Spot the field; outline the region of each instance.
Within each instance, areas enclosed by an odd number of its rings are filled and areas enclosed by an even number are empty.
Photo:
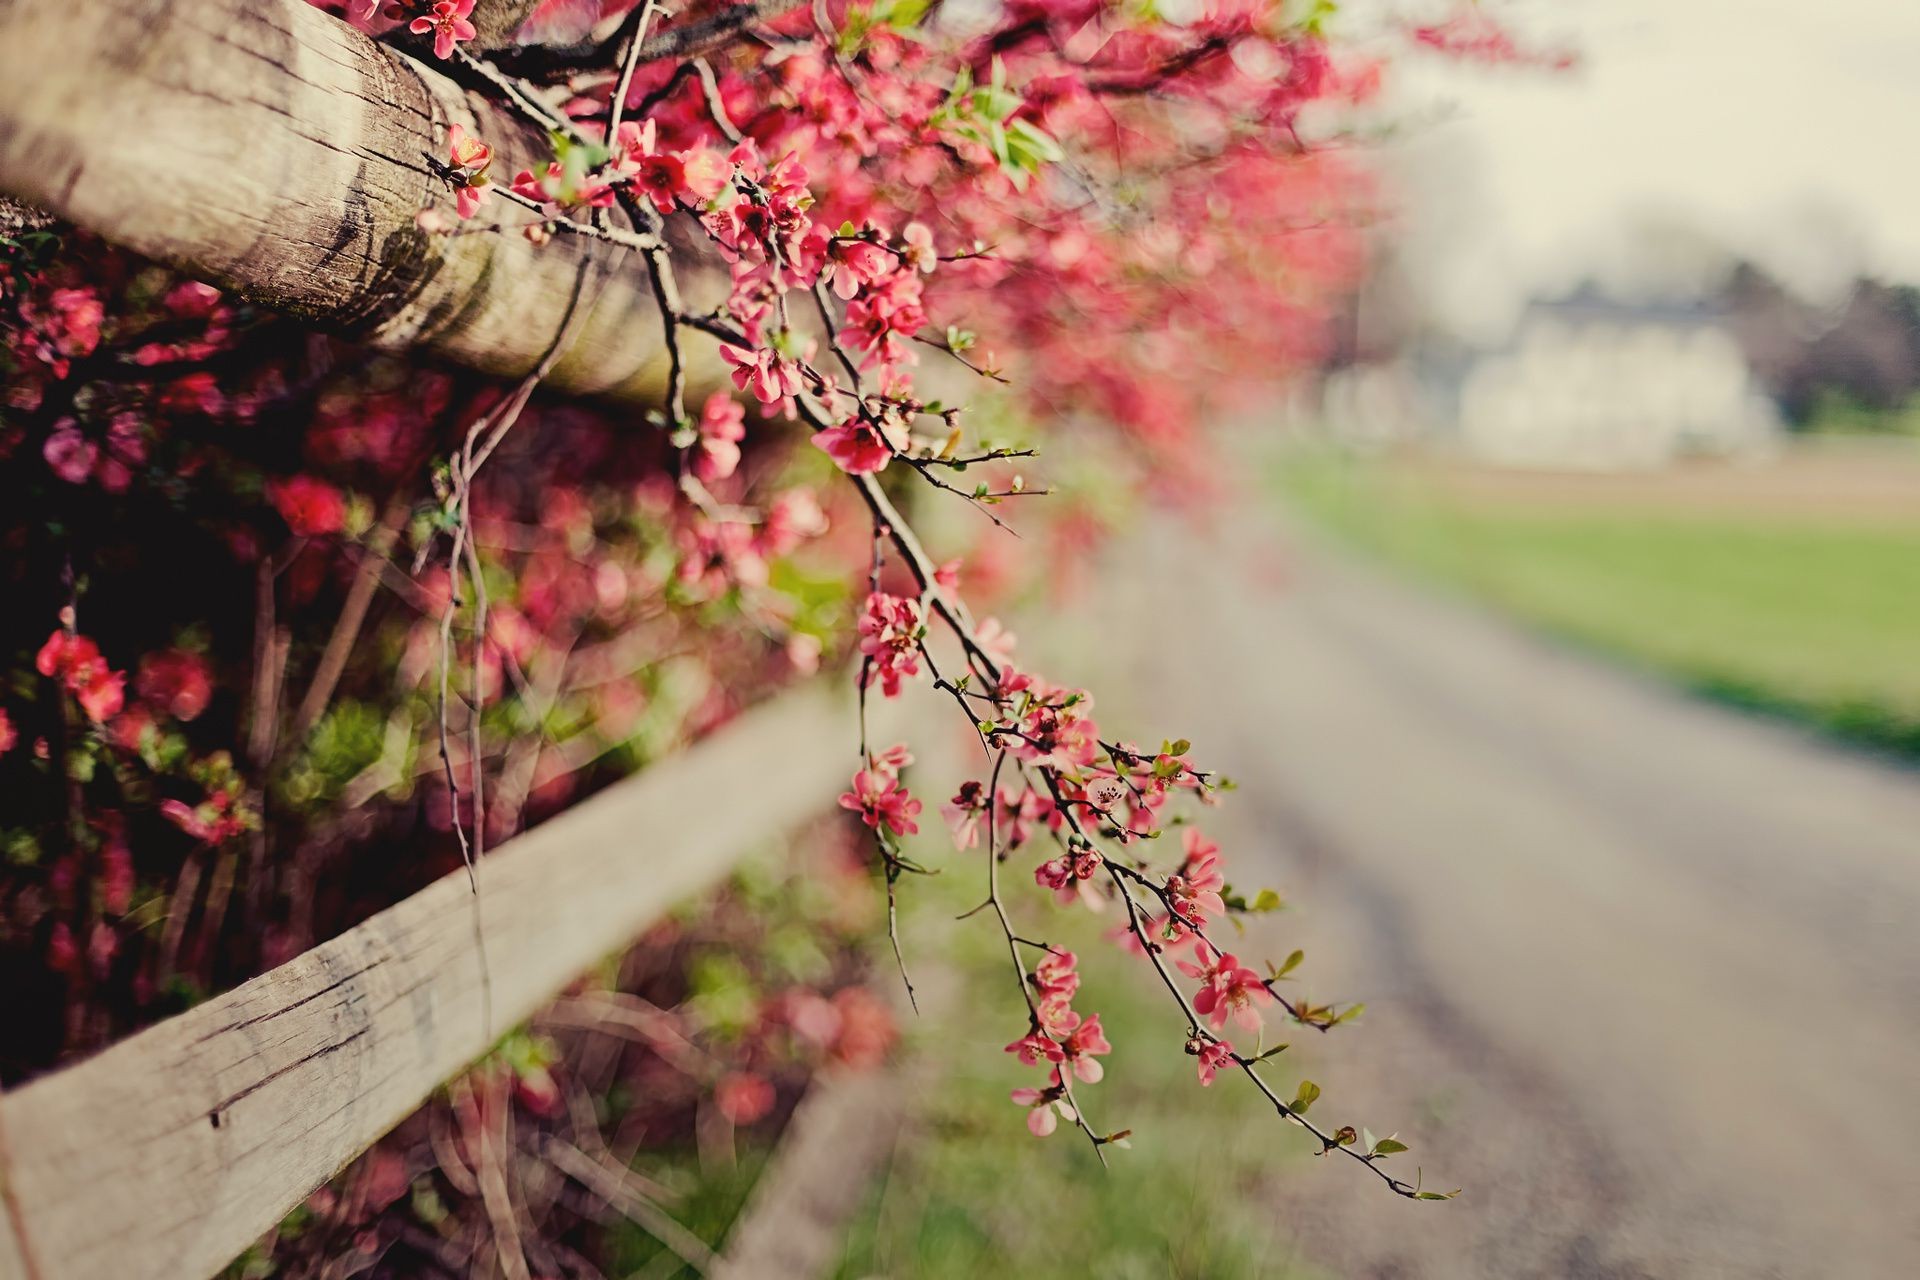
[[[1701,693],[1808,724],[1876,749],[1920,760],[1920,451],[1910,442],[1818,442],[1765,463],[1684,467],[1650,475],[1540,475],[1489,471],[1433,461],[1362,459],[1322,452],[1293,454],[1278,465],[1279,485],[1293,507],[1345,539],[1551,632],[1663,674]]]

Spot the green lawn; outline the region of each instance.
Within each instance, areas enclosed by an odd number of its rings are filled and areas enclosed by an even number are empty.
[[[1847,502],[1787,501],[1770,511],[1751,503],[1675,503],[1670,492],[1650,501],[1651,485],[1630,477],[1585,484],[1570,496],[1546,484],[1532,497],[1525,481],[1473,486],[1442,468],[1318,455],[1287,458],[1279,467],[1280,486],[1296,508],[1344,538],[1550,630],[1663,673],[1700,692],[1803,721],[1877,748],[1920,759],[1920,509],[1907,518],[1849,510]]]
[[[1183,1049],[1183,1024],[1142,963],[1099,937],[1114,919],[1041,907],[1016,889],[1022,923],[1077,951],[1086,981],[1075,1005],[1100,1014],[1114,1047],[1102,1083],[1077,1087],[1096,1129],[1132,1128],[1131,1149],[1112,1149],[1104,1171],[1084,1136],[1064,1124],[1048,1139],[1032,1139],[1007,1091],[1036,1081],[1039,1069],[1022,1067],[1000,1047],[1024,1031],[1026,1017],[996,925],[985,915],[952,924],[984,868],[977,854],[941,858],[949,873],[906,883],[918,919],[904,931],[924,953],[942,952],[958,986],[922,1024],[916,1049],[933,1067],[920,1104],[851,1234],[839,1276],[971,1280],[984,1276],[1098,1276],[1108,1280],[1270,1280],[1311,1274],[1292,1255],[1284,1201],[1277,1193],[1276,1165],[1302,1171],[1307,1144],[1239,1080],[1223,1080],[1203,1090]],[[1290,1089],[1301,1065],[1276,1063],[1276,1084]]]

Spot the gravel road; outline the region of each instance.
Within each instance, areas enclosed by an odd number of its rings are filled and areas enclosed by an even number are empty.
[[[1281,1249],[1346,1276],[1911,1277],[1920,1259],[1920,772],[1892,767],[1775,725],[1701,703],[1298,539],[1253,535],[1163,530],[1130,556],[1151,591],[1088,605],[1046,647],[1089,654],[1103,690],[1133,689],[1132,702],[1102,706],[1108,728],[1177,731],[1243,784],[1215,825],[1222,844],[1300,904],[1274,921],[1273,954],[1304,944],[1314,998],[1365,998],[1368,1015],[1329,1038],[1294,1036],[1298,1062],[1324,1084],[1326,1118],[1402,1132],[1431,1182],[1468,1189],[1452,1204],[1402,1203],[1345,1168],[1293,1161],[1272,1194]]]

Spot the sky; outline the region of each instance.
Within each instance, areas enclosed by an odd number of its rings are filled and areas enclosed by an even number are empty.
[[[1485,0],[1524,36],[1578,53],[1578,67],[1564,72],[1469,65],[1417,53],[1402,56],[1388,110],[1399,140],[1385,147],[1385,163],[1402,187],[1407,251],[1440,316],[1462,330],[1499,330],[1527,293],[1563,291],[1588,273],[1619,273],[1648,254],[1628,251],[1629,231],[1656,222],[1756,258],[1810,294],[1829,293],[1861,270],[1920,284],[1920,0]]]

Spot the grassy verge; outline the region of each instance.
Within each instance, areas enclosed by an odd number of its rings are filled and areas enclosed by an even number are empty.
[[[1636,477],[1532,484],[1522,478],[1490,483],[1444,468],[1317,455],[1291,457],[1278,466],[1280,487],[1296,508],[1351,542],[1481,598],[1527,621],[1651,668],[1709,696],[1794,719],[1876,749],[1920,761],[1920,507],[1905,515],[1797,495],[1771,475],[1763,501],[1675,501],[1674,485]]]
[[[1213,1279],[1297,1276],[1277,1202],[1270,1194],[1274,1164],[1301,1149],[1234,1081],[1202,1090],[1183,1048],[1178,1020],[1135,960],[1098,936],[1113,920],[1049,909],[1029,926],[1078,953],[1086,980],[1076,1005],[1099,1013],[1115,1047],[1102,1083],[1079,1087],[1092,1124],[1103,1131],[1132,1126],[1131,1149],[1110,1151],[1111,1167],[1103,1171],[1084,1137],[1064,1125],[1044,1141],[1031,1138],[1008,1090],[1037,1082],[1039,1069],[1022,1067],[1000,1047],[1025,1029],[999,930],[983,916],[949,926],[983,869],[976,855],[963,855],[937,880],[911,882],[921,920],[904,934],[944,952],[957,988],[915,1046],[929,1067],[918,1113],[900,1138],[893,1161],[850,1234],[840,1276],[970,1280],[988,1274]]]

